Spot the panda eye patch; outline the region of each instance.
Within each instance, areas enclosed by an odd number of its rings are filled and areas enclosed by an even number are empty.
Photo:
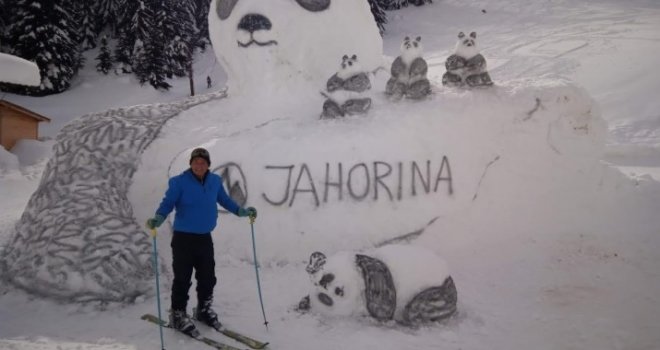
[[[296,0],[297,3],[306,10],[312,12],[319,12],[325,10],[329,7],[330,3],[330,0]]]
[[[327,306],[331,306],[333,305],[333,301],[331,297],[324,293],[318,293],[317,296],[318,300],[322,303]]]
[[[327,289],[327,285],[331,283],[335,278],[334,274],[330,274],[332,273],[323,275],[319,283],[323,288]]]
[[[227,19],[230,15],[238,0],[217,0],[217,4],[216,9],[217,14],[220,19],[223,20]]]

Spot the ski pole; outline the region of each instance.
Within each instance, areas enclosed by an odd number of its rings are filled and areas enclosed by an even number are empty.
[[[255,270],[256,276],[257,286],[260,303],[265,327],[268,332],[268,322],[266,318],[261,290],[260,284],[259,271],[258,267],[259,265],[257,260],[256,245],[255,241],[254,226],[255,219],[254,215],[249,217],[251,227],[252,239],[253,253]]]
[[[158,321],[159,327],[160,338],[161,346],[161,350],[165,350],[163,337],[162,322],[160,297],[159,280],[158,263],[157,242],[156,238],[157,234],[157,230],[155,228],[151,228],[151,233],[153,244],[153,263],[155,271],[156,279],[157,303],[158,313],[159,323]]]

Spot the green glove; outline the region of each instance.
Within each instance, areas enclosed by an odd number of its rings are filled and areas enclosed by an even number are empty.
[[[253,207],[248,207],[247,209],[243,208],[239,208],[238,212],[238,216],[241,217],[245,217],[247,216],[256,218],[257,216],[257,210]]]
[[[154,229],[160,226],[164,221],[165,219],[166,218],[158,214],[157,213],[154,217],[147,220],[146,225],[149,229]]]

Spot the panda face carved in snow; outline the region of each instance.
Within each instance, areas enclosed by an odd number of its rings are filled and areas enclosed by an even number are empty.
[[[323,314],[338,316],[353,316],[368,315],[379,321],[388,321],[393,320],[403,325],[412,326],[443,320],[455,313],[457,298],[456,288],[446,269],[446,264],[438,257],[425,249],[407,246],[389,246],[376,249],[365,254],[356,254],[348,252],[341,252],[329,258],[319,252],[312,253],[307,269],[312,285],[310,292],[298,305],[299,311],[313,310]]]
[[[259,89],[280,89],[282,83],[316,82],[316,87],[321,85],[335,65],[334,60],[347,52],[357,53],[366,69],[374,70],[382,63],[382,39],[375,24],[367,0],[213,0],[209,14],[209,32],[215,53],[228,75],[230,93],[250,92]]]

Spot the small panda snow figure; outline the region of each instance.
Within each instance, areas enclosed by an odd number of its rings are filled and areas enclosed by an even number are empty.
[[[297,309],[301,311],[311,310],[324,314],[339,316],[370,316],[380,321],[388,321],[393,320],[403,325],[413,327],[446,319],[456,312],[457,290],[444,261],[432,252],[418,247],[395,245],[390,245],[361,254],[350,252],[341,252],[327,258],[323,253],[314,252],[306,269],[312,284],[309,294],[300,301]]]
[[[487,71],[487,66],[485,58],[480,54],[476,44],[476,31],[467,36],[461,31],[458,35],[458,40],[455,53],[448,57],[445,63],[446,68],[446,72],[443,76],[442,81],[443,85],[450,86],[462,86],[466,84],[471,87],[480,86],[491,86],[493,83]]]
[[[391,67],[391,76],[386,85],[386,94],[396,100],[400,100],[403,96],[413,99],[420,99],[431,93],[431,86],[427,76],[428,66],[426,61],[422,58],[423,48],[421,42],[421,37],[418,36],[413,40],[406,36],[401,46],[402,54],[395,59]]]
[[[343,56],[340,70],[336,73],[328,80],[326,85],[327,93],[322,93],[327,98],[323,105],[323,111],[320,118],[331,118],[342,117],[348,115],[362,114],[367,112],[370,107],[372,102],[371,98],[365,96],[366,91],[371,88],[370,80],[366,72],[364,72],[358,61],[357,55],[353,54],[350,58],[347,54]]]

